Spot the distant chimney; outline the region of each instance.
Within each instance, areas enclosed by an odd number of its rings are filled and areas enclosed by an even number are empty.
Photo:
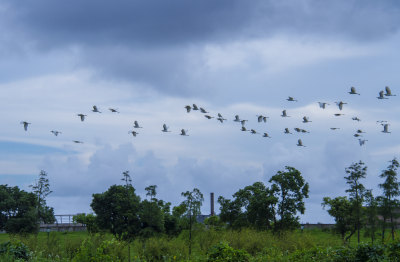
[[[214,208],[214,193],[212,193],[214,192],[210,193],[210,202],[211,214],[209,215],[213,216],[215,215]]]

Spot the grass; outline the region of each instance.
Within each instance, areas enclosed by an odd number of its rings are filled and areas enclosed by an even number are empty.
[[[279,236],[267,231],[257,231],[250,229],[243,229],[239,231],[206,229],[200,229],[193,233],[192,256],[193,261],[206,261],[209,249],[221,242],[227,242],[232,248],[244,250],[250,254],[253,262],[266,260],[285,261],[289,255],[302,250],[312,250],[320,248],[339,247],[344,245],[338,235],[317,229],[300,230],[286,233]],[[115,257],[112,261],[118,258],[126,262],[128,258],[128,245],[124,242],[113,241],[113,235],[107,234],[90,236],[87,232],[54,232],[46,233],[42,232],[36,235],[22,236],[13,236],[6,234],[0,234],[0,243],[11,241],[21,241],[31,250],[38,261],[72,261],[78,252],[93,256],[108,253]],[[130,245],[130,253],[131,261],[184,261],[188,259],[188,232],[182,232],[178,237],[159,236],[144,240],[136,239]],[[357,238],[353,236],[349,246],[357,246]],[[370,243],[370,239],[362,234],[361,242]]]

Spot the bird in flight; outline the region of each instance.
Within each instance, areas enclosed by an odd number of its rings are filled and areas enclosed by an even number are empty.
[[[170,128],[165,124],[163,124],[163,130],[160,131],[165,132],[172,132],[168,130]]]
[[[264,133],[263,136],[264,137],[272,138],[267,134],[269,133]]]
[[[241,122],[241,118],[240,120],[239,115],[235,115],[235,119],[233,121],[237,122]]]
[[[118,110],[113,108],[109,108],[109,110],[113,113],[119,113],[119,111]]]
[[[249,131],[253,134],[257,134],[256,130],[252,129]]]
[[[204,108],[200,107],[201,114],[202,113],[210,113],[208,112],[204,109]]]
[[[385,89],[386,93],[385,96],[397,96],[391,93],[391,88],[390,90],[389,86],[386,86]]]
[[[189,136],[187,134],[187,130],[181,129],[181,134],[179,135],[185,136]]]
[[[301,139],[298,139],[297,147],[298,146],[306,147],[303,145],[303,144]]]
[[[62,132],[54,130],[53,130],[49,132],[53,133],[55,136],[57,136],[62,133]]]
[[[285,100],[293,102],[297,102],[297,100],[290,96]]]
[[[207,119],[211,119],[215,117],[213,117],[208,115],[204,115]]]
[[[327,108],[326,107],[326,105],[330,105],[328,103],[324,102],[317,102],[319,103],[319,107],[323,109]]]
[[[366,141],[367,141],[369,140],[362,139],[358,139],[359,141],[359,145],[362,146],[364,145]]]
[[[24,130],[27,131],[29,123],[30,125],[31,123],[24,121],[23,121],[19,123],[23,124]]]
[[[244,126],[246,121],[249,121],[247,120],[242,120],[240,121],[242,125],[243,126]]]
[[[216,119],[222,123],[224,123],[222,122],[228,119],[223,118],[223,116],[219,113],[218,113],[218,118]]]
[[[187,111],[188,114],[191,110],[191,106],[190,105],[186,105],[185,107]]]
[[[269,117],[261,115],[257,115],[257,120],[259,123],[263,121],[264,122],[266,123],[267,122],[267,118]]]
[[[382,125],[384,128],[383,132],[382,130],[381,132],[386,133],[392,133],[388,131],[389,124],[382,124]]]
[[[352,86],[350,89],[350,92],[347,93],[351,94],[355,94],[359,95],[361,94],[357,93],[355,87]]]
[[[139,125],[138,121],[135,120],[134,123],[134,128],[143,128]]]
[[[291,116],[288,116],[286,110],[283,110],[282,113],[281,117],[289,117]]]
[[[329,129],[333,130],[337,130],[341,128],[333,127],[332,127]]]
[[[380,95],[376,98],[381,99],[389,99],[385,97],[384,96],[384,91],[380,91],[379,94]]]
[[[284,133],[287,134],[292,134],[289,129],[290,128],[285,128],[285,129]]]
[[[335,102],[341,111],[343,109],[343,105],[346,104],[347,104],[347,103],[340,101],[339,102]]]
[[[195,104],[193,104],[193,108],[191,109],[195,110],[199,110],[198,106]]]
[[[137,133],[138,135],[139,133],[133,130],[131,131],[129,131],[128,134],[132,134],[134,138],[135,136],[136,138]]]
[[[336,116],[341,116],[346,114],[337,113],[333,114]]]
[[[241,127],[241,131],[250,131],[246,129],[247,128],[243,126]]]
[[[310,121],[308,117],[304,116],[303,119],[303,123],[304,123],[313,122],[311,121]]]
[[[83,142],[78,140],[73,140],[74,143],[79,144],[83,144]]]
[[[352,117],[352,120],[359,121],[357,122],[362,121],[357,117]]]
[[[92,111],[94,112],[101,113],[98,109],[96,105],[94,105]]]
[[[77,116],[79,116],[82,122],[86,119],[84,118],[88,115],[81,114],[77,114]]]

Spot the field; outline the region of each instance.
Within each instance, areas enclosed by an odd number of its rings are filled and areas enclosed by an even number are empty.
[[[334,255],[347,250],[354,255],[357,247],[356,238],[352,238],[349,247],[343,247],[340,237],[329,232],[317,229],[313,230],[296,231],[279,235],[275,235],[269,232],[246,229],[239,231],[205,229],[199,229],[193,234],[191,261],[293,261],[293,259],[305,261],[317,260],[322,261],[334,261]],[[147,239],[137,239],[128,245],[128,243],[115,240],[111,234],[102,234],[90,235],[85,232],[53,232],[27,236],[11,236],[7,234],[0,234],[0,244],[10,241],[16,243],[24,243],[31,252],[29,261],[128,261],[130,256],[130,261],[189,261],[188,246],[188,232],[183,232],[179,236],[171,238],[160,236]],[[211,260],[210,255],[216,250],[224,256],[235,255],[236,250],[240,250],[247,254],[243,260]],[[11,257],[3,255],[0,261],[14,261]],[[370,243],[370,238],[362,237],[362,243]]]

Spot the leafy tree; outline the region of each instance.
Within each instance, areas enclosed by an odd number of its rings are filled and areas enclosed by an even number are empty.
[[[396,222],[395,218],[396,218],[395,210],[399,208],[400,204],[399,200],[395,199],[400,195],[400,184],[397,177],[397,170],[399,166],[399,162],[395,158],[389,163],[391,163],[386,170],[383,171],[380,177],[385,179],[385,183],[379,184],[379,187],[383,190],[382,203],[382,207],[381,209],[385,219],[386,217],[390,219],[390,224],[391,230],[392,240],[394,240],[394,234],[396,226]],[[382,235],[384,236],[385,226],[386,222],[384,218],[384,220],[383,225],[384,223]]]
[[[9,187],[6,185],[0,185],[0,230],[4,230],[9,233],[16,234],[34,233],[38,231],[38,222],[36,209],[37,205],[37,199],[35,195],[19,189],[18,187]]]
[[[335,220],[335,231],[339,233],[344,243],[348,241],[354,233],[354,218],[352,215],[352,209],[353,207],[351,202],[345,197],[337,197],[333,199],[324,196],[322,204],[323,208],[329,207],[328,212]],[[346,236],[347,232],[351,233]]]
[[[372,190],[367,190],[365,196],[366,203],[365,212],[367,220],[367,226],[366,231],[371,237],[372,245],[374,242],[375,238],[375,234],[377,230],[378,222],[378,202],[377,198],[373,197]]]
[[[308,198],[309,186],[301,175],[300,171],[292,167],[286,166],[284,171],[278,171],[276,175],[272,176],[269,182],[272,183],[271,188],[271,192],[277,199],[277,207],[275,207],[275,212],[279,217],[279,221],[276,217],[275,220],[274,229],[278,231],[288,229],[293,229],[299,227],[299,217],[295,215],[298,213],[304,214],[305,208],[304,198]]]
[[[46,205],[46,197],[53,192],[50,189],[49,179],[47,177],[47,173],[43,170],[41,170],[39,175],[39,179],[33,183],[35,184],[28,186],[32,188],[32,192],[36,195],[37,199],[37,207],[36,205],[37,214],[39,221],[43,223],[50,224],[55,222],[56,220],[54,214],[54,209]]]
[[[236,199],[232,200],[226,199],[223,197],[221,195],[218,199],[218,203],[220,204],[220,217],[221,221],[227,223],[230,228],[238,229],[244,226],[248,226],[248,222],[246,219],[247,215],[246,217],[245,211],[243,208],[243,203]]]
[[[96,216],[92,214],[88,214],[82,213],[74,216],[73,217],[73,222],[76,223],[82,223],[80,224],[86,225],[87,231],[90,233],[88,234],[93,234],[99,232],[99,229],[96,223]]]
[[[194,221],[197,217],[197,215],[201,214],[200,211],[201,206],[203,201],[204,201],[203,195],[200,191],[199,189],[195,188],[191,191],[182,192],[181,195],[187,199],[182,202],[182,203],[186,208],[186,214],[189,218],[189,257],[191,254],[192,230],[192,226]],[[193,219],[194,216],[194,220]]]
[[[344,177],[350,188],[345,191],[349,194],[349,198],[353,205],[353,213],[356,219],[354,226],[357,233],[357,239],[359,244],[360,240],[360,232],[362,221],[362,215],[361,217],[362,209],[362,204],[363,204],[366,191],[364,185],[359,181],[366,177],[367,168],[363,162],[359,161],[358,163],[354,163],[349,167],[344,170],[349,176]]]
[[[125,171],[121,174],[123,174],[123,178],[120,180],[124,181],[126,186],[132,185],[131,181],[132,182],[131,176],[129,175],[129,171]]]
[[[96,214],[96,222],[100,229],[108,230],[117,238],[127,240],[131,239],[139,233],[141,227],[139,215],[140,205],[140,197],[135,194],[135,189],[130,185],[123,186],[117,185],[113,185],[106,191],[104,193],[94,194],[92,200],[91,207]]]
[[[150,199],[153,200],[155,199],[156,194],[156,190],[157,186],[155,185],[151,185],[145,188],[146,192],[147,190],[146,196],[150,196]]]

